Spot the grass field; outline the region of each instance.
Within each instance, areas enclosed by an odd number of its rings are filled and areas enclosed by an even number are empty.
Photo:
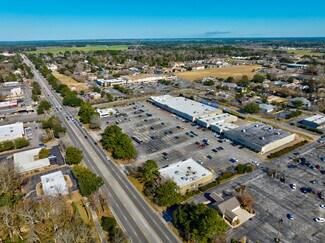
[[[181,72],[174,74],[178,77],[187,80],[193,81],[202,79],[206,77],[223,78],[227,78],[230,76],[237,78],[241,77],[242,75],[246,75],[250,78],[254,76],[257,72],[258,69],[261,69],[261,66],[257,65],[242,65],[238,66],[234,66],[219,68],[215,68],[200,70],[196,70],[185,72]]]
[[[313,52],[310,50],[288,50],[288,53],[293,53],[298,56],[310,55],[311,56],[320,56],[325,55],[325,53],[321,53]]]
[[[83,91],[89,90],[89,87],[87,86],[83,83],[78,82],[74,79],[68,76],[61,74],[57,72],[53,72],[52,74],[63,84],[69,85],[67,86],[70,88],[76,87],[77,91],[85,90]]]
[[[62,52],[60,53],[64,53],[66,51],[71,51],[69,52],[78,51],[87,52],[105,50],[124,50],[128,49],[128,46],[126,45],[114,45],[110,46],[102,45],[93,45],[95,46],[76,47],[61,47],[45,48],[41,48],[35,51],[31,51],[27,53],[35,54],[46,53],[51,53],[56,54]]]

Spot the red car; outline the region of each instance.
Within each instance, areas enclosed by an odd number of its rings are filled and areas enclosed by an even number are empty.
[[[321,165],[317,164],[314,166],[319,170],[320,170],[320,166]]]

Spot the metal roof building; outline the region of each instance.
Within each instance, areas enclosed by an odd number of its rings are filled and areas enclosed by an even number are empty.
[[[304,125],[312,128],[320,128],[325,127],[325,116],[323,115],[316,115],[306,118],[300,122]]]
[[[24,129],[23,124],[22,122],[17,122],[17,123],[6,125],[0,126],[0,142],[8,140],[12,140],[14,139],[23,137],[24,133]]]
[[[233,141],[251,149],[252,150],[263,154],[264,153],[268,152],[288,143],[292,142],[295,138],[295,134],[293,134],[281,129],[277,129],[271,126],[260,122],[256,122],[258,123],[253,123],[240,127],[231,130],[225,131],[224,135]]]
[[[41,176],[42,189],[43,189],[44,194],[48,196],[65,195],[69,192],[66,182],[62,173],[62,171],[58,171],[56,172]]]
[[[203,117],[210,116],[223,113],[221,110],[211,106],[182,97],[175,97],[168,95],[161,96],[154,96],[150,97],[149,101],[159,107],[177,115],[191,121],[194,121]]]
[[[189,191],[196,189],[200,186],[212,180],[213,176],[212,172],[207,169],[191,158],[189,159],[174,163],[170,165],[164,167],[159,170],[162,177],[166,180],[171,179],[179,186],[180,190],[179,190],[182,195]]]

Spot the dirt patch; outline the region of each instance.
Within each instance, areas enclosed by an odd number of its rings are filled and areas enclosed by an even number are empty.
[[[261,66],[257,65],[241,65],[237,66],[234,66],[218,68],[213,68],[201,70],[197,70],[185,72],[181,72],[174,74],[178,77],[187,80],[193,81],[202,79],[205,77],[223,78],[227,78],[231,76],[235,78],[239,78],[243,75],[247,75],[250,79],[251,78],[256,74],[258,70],[262,68]]]
[[[63,84],[67,85],[70,89],[73,88],[74,88],[78,91],[85,90],[83,91],[88,91],[89,89],[89,87],[84,84],[77,81],[71,77],[61,74],[57,72],[53,72],[52,74]]]

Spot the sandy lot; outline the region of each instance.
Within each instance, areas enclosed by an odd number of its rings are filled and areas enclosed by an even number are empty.
[[[219,68],[215,68],[200,70],[196,70],[185,72],[181,72],[174,74],[180,78],[187,80],[193,81],[201,79],[205,77],[223,78],[227,78],[230,76],[237,78],[241,77],[242,75],[246,75],[250,78],[254,76],[255,75],[257,70],[262,68],[261,66],[257,65],[242,65],[238,66],[234,66]]]
[[[76,91],[87,90],[90,88],[83,83],[78,82],[74,79],[68,76],[61,74],[57,72],[53,72],[52,74],[59,80],[60,80],[62,84],[65,84],[69,86],[69,88],[72,88],[74,87],[78,90]]]

